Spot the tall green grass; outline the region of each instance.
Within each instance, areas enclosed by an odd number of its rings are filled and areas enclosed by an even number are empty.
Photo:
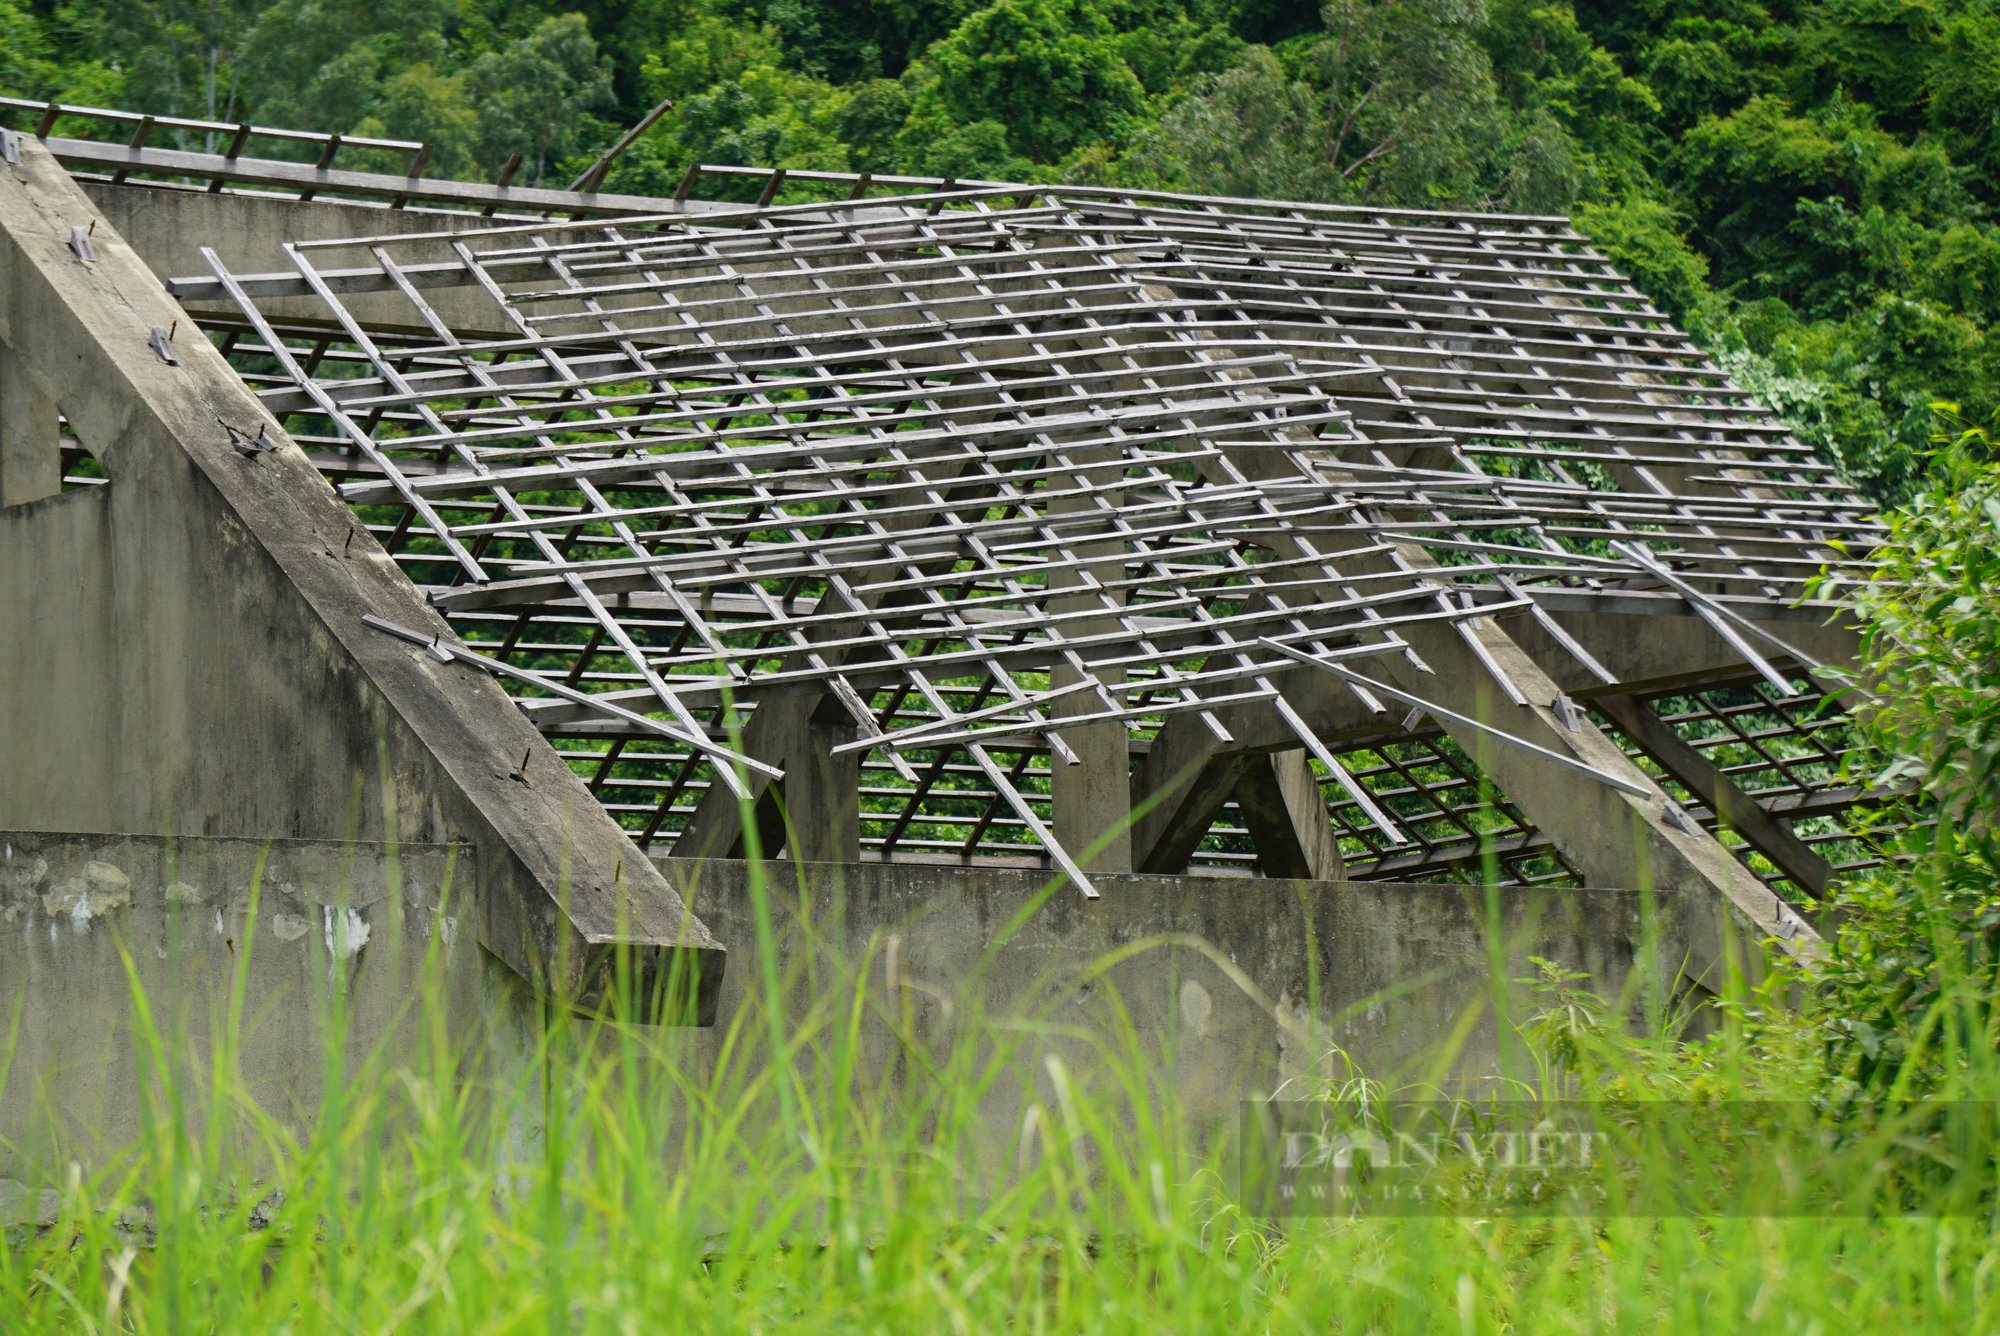
[[[1992,1330],[2000,1326],[2000,1256],[1990,1219],[1865,1213],[1813,1218],[1256,1219],[1237,1205],[1230,1147],[1203,1136],[1156,1078],[1164,1059],[1127,1026],[1106,1026],[1088,1074],[1036,1056],[1034,1021],[986,1014],[973,990],[950,994],[949,1026],[917,1024],[918,993],[883,991],[881,960],[780,955],[769,886],[757,880],[762,929],[731,963],[757,981],[714,1036],[553,1011],[529,1063],[473,1064],[444,1025],[438,996],[414,996],[405,1040],[354,1059],[337,990],[327,997],[326,1095],[312,1111],[261,1110],[245,1094],[230,1044],[245,1015],[243,963],[215,1017],[217,1054],[201,1088],[165,1079],[176,1068],[174,1027],[134,984],[132,1020],[153,1063],[145,1133],[119,1156],[33,1185],[26,1218],[0,1232],[0,1331],[807,1331],[1470,1332]],[[1666,1034],[1629,1037],[1576,979],[1549,971],[1517,1035],[1538,1060],[1531,1086],[1655,1097],[1810,1099],[1822,1094],[1811,1028],[1756,994],[1725,999],[1718,1032],[1694,1046]],[[1852,1204],[1868,1147],[1835,1145],[1796,1188]],[[1963,1087],[1929,1094],[2000,1099],[2000,1073],[1975,1061]],[[863,1050],[867,1029],[894,1035],[895,1060],[885,1067]],[[1023,1082],[1003,1126],[993,1124],[994,1091]],[[1660,1148],[1657,1175],[1683,1174],[1687,1147]],[[1987,1186],[1990,1163],[1956,1166],[1959,1185]]]

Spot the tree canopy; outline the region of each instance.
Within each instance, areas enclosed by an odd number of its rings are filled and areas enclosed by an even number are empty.
[[[433,142],[437,172],[491,177],[519,153],[519,181],[562,184],[660,98],[676,105],[618,164],[610,189],[669,190],[691,160],[992,179],[1067,180],[1324,201],[1569,213],[1670,310],[1881,500],[1900,500],[1921,482],[1932,401],[1948,399],[1979,421],[1994,416],[2000,306],[2000,114],[2000,2],[1978,0],[1228,0],[296,0],[0,0],[0,89],[10,94]]]

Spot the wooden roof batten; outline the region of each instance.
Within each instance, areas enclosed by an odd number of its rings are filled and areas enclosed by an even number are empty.
[[[1660,683],[1757,681],[1791,722],[1743,740],[1763,752],[1814,733],[1791,706],[1823,698],[1815,673],[1852,655],[1835,609],[1804,597],[1824,564],[1861,561],[1878,532],[1865,501],[1726,376],[1563,220],[1219,200],[1102,189],[695,167],[673,200],[635,200],[392,178],[329,177],[337,142],[313,166],[151,148],[143,126],[113,156],[100,140],[45,141],[70,168],[244,188],[559,215],[444,234],[288,244],[285,273],[237,273],[222,253],[174,284],[231,360],[460,636],[438,650],[506,672],[513,696],[640,843],[690,854],[774,850],[823,859],[1045,858],[1085,891],[1101,871],[1243,863],[1321,875],[1422,875],[1484,858],[1486,875],[1606,877],[1636,837],[1665,876],[1705,881],[1773,936],[1811,938],[1798,913],[1831,865],[1773,824],[1741,819],[1764,795],[1725,787],[1745,768],[1704,734],[1677,751],[1633,709],[1682,732],[1738,727],[1734,706],[1678,711]],[[1838,788],[1839,751],[1820,738],[1811,764],[1786,769],[1785,802]],[[1708,832],[1735,812],[1760,882]],[[1635,812],[1641,833],[1606,845],[1587,830]]]

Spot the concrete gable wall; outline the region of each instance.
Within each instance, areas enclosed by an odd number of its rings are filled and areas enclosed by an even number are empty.
[[[589,994],[613,944],[629,944],[663,972],[683,947],[701,962],[707,991],[720,973],[720,947],[489,677],[364,628],[364,613],[443,633],[444,626],[113,229],[45,150],[26,143],[21,168],[0,167],[0,346],[105,464],[109,486],[0,510],[0,825],[17,829],[469,843],[478,851],[480,940],[521,974],[560,992]],[[225,421],[250,438],[266,427],[282,448],[249,458],[232,445]],[[148,331],[180,322],[177,365],[167,365],[148,346]],[[95,223],[93,264],[70,253],[70,227]]]

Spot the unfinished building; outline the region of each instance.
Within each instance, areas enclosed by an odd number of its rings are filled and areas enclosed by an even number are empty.
[[[847,906],[850,945],[896,932],[905,964],[954,974],[1037,887],[1062,881],[1027,930],[1037,966],[1157,931],[1205,935],[1285,1005],[1338,1006],[1426,970],[1484,978],[1477,887],[1498,887],[1503,910],[1551,904],[1528,944],[1606,970],[1630,961],[1644,899],[1664,902],[1681,987],[1714,986],[1732,932],[1816,951],[1811,902],[1867,858],[1845,816],[1881,796],[1856,783],[1828,668],[1853,663],[1855,633],[1812,582],[1826,564],[1859,561],[1877,532],[1868,504],[1719,369],[1562,219],[1383,211],[1057,187],[694,167],[670,200],[426,179],[423,147],[7,101],[0,169],[0,758],[0,885],[31,1012],[73,992],[100,915],[168,913],[172,898],[245,908],[172,866],[348,847],[456,860],[466,935],[528,991],[590,1002],[622,949],[706,1023],[730,1007],[724,951],[745,946],[744,859],[777,859]],[[1185,967],[1159,965],[1161,1026],[1214,1031],[1239,1091],[1290,1062],[1254,1011],[1191,1003]],[[357,951],[327,889],[300,916],[316,969]],[[1420,1037],[1376,1019],[1360,1047],[1408,1053]]]

